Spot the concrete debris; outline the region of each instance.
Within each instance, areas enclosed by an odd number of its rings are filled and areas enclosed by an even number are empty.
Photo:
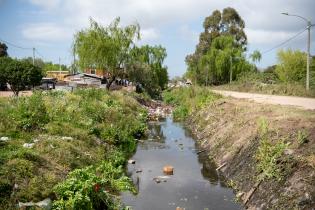
[[[5,141],[5,142],[10,140],[9,137],[4,136],[0,138],[0,141]]]
[[[34,144],[35,143],[24,143],[23,146],[25,148],[33,148]]]
[[[142,171],[142,169],[138,169],[137,168],[136,173],[141,173]]]
[[[69,140],[73,140],[73,138],[72,137],[64,136],[60,139],[68,141]]]
[[[156,183],[160,183],[161,181],[161,180],[157,178],[153,178],[153,179]]]
[[[131,159],[127,161],[129,162],[127,163],[131,164],[135,164],[136,162],[136,161]]]
[[[19,208],[24,208],[22,209],[29,207],[38,207],[45,210],[50,210],[52,207],[52,200],[49,198],[47,198],[42,201],[36,203],[32,202],[28,202],[24,203],[23,202],[19,202],[18,205]]]

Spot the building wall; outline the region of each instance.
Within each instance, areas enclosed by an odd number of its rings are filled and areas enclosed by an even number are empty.
[[[46,77],[51,78],[55,78],[59,81],[63,81],[65,80],[65,76],[69,74],[69,71],[47,71],[46,73]]]
[[[89,74],[93,74],[100,77],[108,76],[108,73],[104,70],[100,69],[96,69],[88,68],[89,69],[85,69],[84,73]]]

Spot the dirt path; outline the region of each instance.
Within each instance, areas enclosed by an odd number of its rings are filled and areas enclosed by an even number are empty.
[[[220,94],[224,96],[230,96],[236,98],[247,99],[252,100],[259,103],[272,104],[285,105],[296,106],[304,109],[315,110],[315,99],[311,98],[296,97],[290,96],[286,96],[268,95],[264,94],[248,93],[238,92],[232,91],[212,90],[216,93]]]

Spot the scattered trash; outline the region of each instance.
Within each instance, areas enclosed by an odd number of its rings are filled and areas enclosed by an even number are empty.
[[[36,143],[40,141],[38,139],[34,139],[33,142]]]
[[[244,194],[244,192],[238,192],[236,195],[237,200],[238,199],[241,199]]]
[[[68,141],[69,140],[73,140],[73,138],[72,137],[64,136],[60,139]]]
[[[176,206],[176,210],[185,210],[185,208],[177,207]]]
[[[136,161],[131,159],[127,161],[129,162],[127,163],[131,164],[135,164],[136,162]]]
[[[224,163],[217,168],[216,169],[217,171],[224,167],[224,165],[225,167],[227,163]]]
[[[169,165],[165,166],[164,165],[163,170],[164,174],[169,175],[173,175],[174,169],[174,167]]]
[[[9,141],[9,137],[4,136],[0,138],[0,141],[6,141],[4,142]]]
[[[35,143],[24,143],[23,146],[25,148],[33,148],[34,144]]]
[[[157,178],[153,178],[153,179],[156,183],[160,183],[161,181],[161,180]]]
[[[199,154],[205,152],[207,150],[201,150],[196,153]]]
[[[187,201],[189,200],[186,198],[181,198],[180,201],[188,202]]]
[[[138,169],[137,168],[136,173],[141,173],[142,171],[142,169]]]
[[[52,200],[49,198],[47,198],[42,201],[36,203],[32,202],[25,202],[27,203],[20,202],[18,203],[18,207],[21,208],[34,207],[38,207],[45,210],[50,210],[52,207]]]

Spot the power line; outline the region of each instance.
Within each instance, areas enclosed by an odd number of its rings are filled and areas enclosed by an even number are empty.
[[[4,40],[0,38],[0,41],[16,48],[17,48],[25,50],[31,50],[34,48],[22,47],[17,45],[10,42]]]
[[[39,52],[36,48],[35,51],[43,60],[44,58],[44,56],[40,53]]]
[[[273,51],[273,50],[278,48],[284,45],[290,41],[297,37],[307,30],[307,28],[305,28],[305,29],[299,32],[285,41],[277,45],[276,45],[273,47],[263,52],[262,55],[271,52],[269,51]]]

